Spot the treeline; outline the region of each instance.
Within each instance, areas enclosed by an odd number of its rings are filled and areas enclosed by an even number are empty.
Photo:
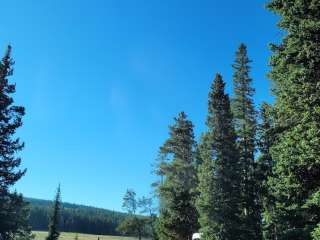
[[[225,82],[219,72],[215,77],[209,90],[207,119],[205,120],[207,129],[196,143],[193,124],[183,111],[178,115],[169,129],[169,137],[161,147],[155,171],[160,180],[154,184],[160,203],[160,213],[157,222],[157,237],[161,240],[178,240],[191,239],[192,233],[200,231],[204,240],[285,240],[289,239],[302,240],[320,240],[320,11],[320,0],[273,0],[267,5],[268,9],[279,15],[279,26],[284,33],[284,37],[279,45],[270,45],[273,52],[270,63],[272,68],[269,77],[272,81],[272,91],[275,101],[272,105],[264,103],[257,107],[254,100],[253,80],[250,75],[251,63],[245,44],[241,44],[237,51],[232,65],[233,77],[233,93],[230,97],[225,91]]]
[[[98,208],[74,204],[66,203],[62,203],[61,205],[59,225],[59,230],[65,232],[75,232],[91,234],[106,235],[119,235],[119,233],[116,229],[120,223],[124,220],[127,214]],[[48,231],[49,220],[52,210],[52,206],[53,202],[51,201],[28,198],[25,200],[30,203],[30,215],[29,222],[33,230]]]

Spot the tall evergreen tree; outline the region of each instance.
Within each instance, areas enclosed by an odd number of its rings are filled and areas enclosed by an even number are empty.
[[[60,221],[61,200],[61,193],[60,184],[57,189],[53,205],[52,214],[50,217],[49,228],[48,236],[47,236],[46,240],[58,240],[58,239],[60,235],[59,227]]]
[[[160,217],[159,215],[158,228],[159,236],[161,240],[182,240],[189,239],[194,231],[196,231],[198,227],[197,218],[198,218],[195,206],[196,190],[196,182],[197,184],[196,172],[195,143],[192,123],[187,118],[186,114],[182,112],[175,120],[175,124],[170,127],[170,137],[161,148],[161,154],[164,155],[167,160],[161,163],[159,172],[164,176],[163,182],[158,186],[158,191],[161,202]]]
[[[8,46],[6,53],[0,62],[0,240],[6,240],[16,238],[29,238],[31,235],[30,228],[28,225],[28,208],[21,195],[10,192],[10,188],[25,174],[26,170],[20,170],[21,158],[17,157],[17,154],[23,149],[24,145],[15,135],[17,129],[22,126],[22,118],[25,113],[24,107],[15,105],[12,96],[15,92],[15,84],[9,83],[9,78],[13,73],[13,65],[14,63],[11,57],[11,46]]]
[[[274,84],[273,92],[276,97],[275,108],[275,125],[277,137],[271,149],[272,159],[276,162],[273,171],[273,175],[268,184],[275,202],[273,216],[270,222],[276,226],[278,232],[274,239],[311,239],[311,233],[320,220],[320,101],[320,0],[272,0],[268,6],[269,9],[280,16],[279,26],[286,34],[279,45],[272,45],[273,55],[271,59],[272,70],[270,76]],[[317,230],[313,236],[317,236]]]
[[[240,229],[239,225],[241,212],[240,205],[241,196],[240,191],[240,170],[239,155],[236,144],[236,136],[233,124],[233,116],[231,112],[229,99],[228,95],[224,93],[225,84],[222,79],[221,75],[217,74],[214,81],[209,94],[208,115],[207,121],[208,131],[204,136],[201,146],[201,150],[203,162],[199,171],[199,189],[200,195],[197,201],[197,206],[200,216],[201,233],[203,233],[202,238],[206,240],[217,240],[215,239],[226,240],[239,239],[240,233]]]
[[[256,113],[253,98],[255,91],[252,87],[252,80],[250,77],[250,60],[247,55],[247,47],[242,43],[236,53],[235,63],[232,65],[234,70],[233,80],[234,88],[234,98],[232,102],[232,106],[235,122],[236,131],[238,138],[238,145],[240,156],[240,160],[242,167],[242,205],[243,211],[242,215],[243,231],[243,239],[261,239],[261,207],[258,203],[257,184],[255,177],[255,152],[256,130],[257,126],[256,119]]]

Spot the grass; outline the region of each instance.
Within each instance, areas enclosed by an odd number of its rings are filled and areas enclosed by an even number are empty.
[[[127,237],[111,236],[103,235],[99,235],[83,234],[79,233],[78,236],[78,240],[98,240],[98,236],[99,238],[99,240],[135,240],[136,238]],[[59,238],[59,240],[74,240],[77,233],[72,233],[62,232]],[[46,236],[47,236],[47,232],[39,231],[35,231],[33,232],[35,235],[35,240],[45,240]]]

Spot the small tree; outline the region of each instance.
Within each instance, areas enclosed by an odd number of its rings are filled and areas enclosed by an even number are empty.
[[[139,240],[141,240],[143,235],[145,234],[145,231],[146,219],[140,217],[134,216],[129,216],[118,226],[117,230],[122,233],[125,234],[137,236]]]
[[[150,216],[154,215],[156,213],[154,213],[156,209],[154,207],[152,198],[149,198],[144,196],[138,200],[138,206],[140,209],[140,213],[143,214],[148,214]]]
[[[119,225],[117,229],[120,233],[128,235],[132,235],[136,236],[140,239],[142,239],[142,236],[146,234],[145,229],[147,222],[148,224],[148,219],[144,217],[135,215],[138,207],[139,207],[139,203],[137,199],[136,198],[136,194],[134,190],[129,190],[129,188],[123,198],[123,203],[122,207],[128,212],[129,216]]]
[[[153,200],[150,196],[149,198],[144,196],[138,200],[138,206],[140,209],[140,213],[148,215],[149,218],[147,222],[148,232],[148,236],[149,234],[151,238],[155,240],[158,239],[156,226],[157,222],[157,216],[155,212],[156,210],[155,206],[154,208]]]
[[[122,207],[130,214],[135,214],[136,212],[138,203],[136,199],[136,194],[134,190],[128,189],[124,197],[123,198],[123,202]]]
[[[49,232],[47,237],[46,240],[57,240],[59,237],[60,233],[58,229],[59,225],[60,218],[61,200],[61,193],[60,184],[57,189],[57,190],[54,202],[52,216],[51,214],[49,225]]]

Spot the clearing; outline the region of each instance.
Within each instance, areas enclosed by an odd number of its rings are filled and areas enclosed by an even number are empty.
[[[98,240],[99,237],[99,240],[135,240],[138,238],[126,237],[115,236],[99,235],[95,235],[78,233],[78,240]],[[77,233],[62,232],[59,238],[59,240],[75,240]],[[33,231],[36,237],[35,236],[35,240],[45,240],[46,236],[47,236],[47,232],[41,231]]]

